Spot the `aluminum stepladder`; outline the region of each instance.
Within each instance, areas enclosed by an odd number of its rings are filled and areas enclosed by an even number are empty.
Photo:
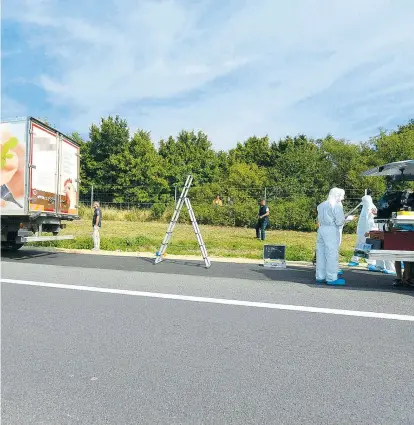
[[[205,263],[205,267],[209,268],[211,265],[205,245],[190,201],[187,196],[193,180],[192,174],[188,176],[174,211],[173,216],[169,224],[168,228],[156,257],[155,264],[157,264],[161,262],[165,254],[174,229],[177,222],[183,206],[185,204],[187,208],[193,228],[195,234],[200,248],[201,253]]]

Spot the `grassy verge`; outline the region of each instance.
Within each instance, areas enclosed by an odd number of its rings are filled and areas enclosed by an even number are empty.
[[[101,230],[101,249],[112,251],[149,252],[155,253],[159,248],[167,228],[167,224],[154,222],[105,221]],[[256,240],[254,229],[206,226],[200,227],[209,255],[220,257],[231,257],[255,259],[262,259],[263,242]],[[315,248],[316,234],[290,231],[268,231],[265,243],[287,245],[287,260],[294,261],[311,261]],[[91,231],[92,231],[90,220],[83,220],[69,224],[62,234],[74,234],[75,240],[52,242],[44,242],[40,246],[52,246],[61,248],[82,249],[92,249]],[[191,225],[177,224],[166,254],[185,255],[200,255],[199,248]],[[352,255],[355,239],[355,235],[344,235],[341,251],[341,261],[348,261]]]

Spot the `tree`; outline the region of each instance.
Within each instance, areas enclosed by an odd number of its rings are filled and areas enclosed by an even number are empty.
[[[93,124],[90,129],[90,152],[91,158],[94,163],[94,168],[90,179],[96,184],[109,186],[115,184],[118,177],[119,171],[118,167],[119,163],[113,160],[113,156],[119,156],[125,149],[128,145],[129,141],[129,130],[126,120],[121,120],[118,115],[114,118],[110,116],[106,119],[102,118],[101,123],[99,127]]]
[[[165,161],[167,177],[170,185],[181,184],[184,182],[188,174],[194,175],[194,183],[200,185],[212,182],[217,173],[219,163],[217,155],[214,151],[211,143],[205,133],[201,132],[196,133],[182,130],[175,141],[174,137],[169,137],[167,141],[160,141],[159,154]]]
[[[90,128],[90,141],[86,142],[75,132],[72,136],[81,146],[81,189],[89,188],[91,184],[108,192],[113,202],[158,202],[157,207],[173,198],[175,184],[180,190],[189,172],[194,175],[194,185],[190,194],[204,223],[251,225],[257,214],[257,200],[264,196],[264,187],[273,212],[279,216],[276,224],[282,228],[309,230],[313,229],[316,204],[327,197],[329,189],[335,186],[343,187],[354,204],[363,194],[365,188],[371,188],[378,197],[385,191],[385,180],[380,178],[363,178],[362,173],[371,168],[390,162],[414,158],[414,119],[399,127],[393,132],[382,132],[365,143],[354,144],[329,135],[322,139],[314,140],[302,135],[284,138],[270,144],[269,137],[252,136],[228,152],[215,152],[207,135],[203,132],[181,131],[177,136],[161,140],[157,151],[148,132],[139,130],[130,138],[127,122],[121,118],[110,116]],[[218,194],[222,196],[225,204],[221,209],[212,208],[211,201]]]
[[[164,162],[157,152],[151,140],[149,132],[138,130],[134,135],[128,144],[124,146],[122,151],[117,154],[111,156],[109,160],[110,165],[118,170],[115,180],[116,187],[121,189],[117,191],[116,201],[123,202],[127,199],[142,202],[154,202],[160,200],[166,200],[170,195],[167,180],[164,178],[165,170]]]
[[[245,201],[249,198],[253,199],[256,204],[258,199],[264,196],[264,188],[266,185],[266,170],[254,164],[248,164],[241,162],[240,163],[236,163],[230,166],[226,184],[230,197],[237,202]]]
[[[376,152],[379,159],[384,163],[400,161],[410,159],[414,159],[414,120],[411,120],[409,124],[405,126],[400,126],[397,131],[389,133],[381,131],[379,135],[375,137],[371,140],[372,147]]]
[[[275,164],[269,168],[268,175],[269,185],[273,187],[275,197],[290,197],[302,195],[311,197],[315,199],[327,193],[329,186],[331,164],[324,154],[313,140],[309,140],[304,136],[299,136],[294,138],[287,137],[272,145],[272,162]]]
[[[399,126],[396,131],[388,133],[381,131],[379,135],[370,140],[371,149],[375,154],[377,161],[377,165],[382,165],[387,163],[401,161],[409,159],[414,159],[414,120],[410,120],[406,125]],[[393,189],[414,188],[414,183],[409,184],[404,182],[397,184],[392,182]],[[383,183],[383,179],[377,179],[379,180]],[[392,180],[387,179],[389,183]]]
[[[255,164],[261,167],[266,167],[270,165],[270,144],[268,136],[260,138],[255,136],[249,138],[243,143],[238,143],[236,148],[230,151],[230,155],[234,161],[239,162],[244,162],[248,164]]]
[[[362,176],[363,172],[376,166],[378,161],[374,152],[369,149],[367,145],[351,143],[344,140],[339,140],[329,135],[326,138],[320,141],[321,148],[325,153],[332,165],[330,177],[331,185],[346,189],[346,197],[355,204],[363,195],[365,189],[370,188],[376,194],[381,192],[386,188],[382,179],[367,179]]]

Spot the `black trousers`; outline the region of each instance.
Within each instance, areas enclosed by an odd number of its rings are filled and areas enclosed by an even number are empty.
[[[266,219],[259,219],[255,227],[256,233],[256,237],[262,239],[260,240],[265,240],[265,229],[267,228],[268,224],[268,220]]]

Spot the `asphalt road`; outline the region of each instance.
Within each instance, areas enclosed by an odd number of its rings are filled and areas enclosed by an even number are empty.
[[[343,289],[313,285],[313,269],[297,268],[281,271],[268,271],[259,266],[216,263],[208,270],[193,262],[167,262],[154,266],[150,261],[133,258],[72,255],[25,249],[16,256],[2,258],[2,279],[80,286],[59,288],[2,282],[2,424],[330,424],[414,424],[414,322],[232,305],[165,298],[125,295],[125,290],[270,303],[406,315],[414,315],[414,293],[392,291],[390,277],[360,272],[345,272],[349,285]],[[112,289],[120,293],[98,292]]]

